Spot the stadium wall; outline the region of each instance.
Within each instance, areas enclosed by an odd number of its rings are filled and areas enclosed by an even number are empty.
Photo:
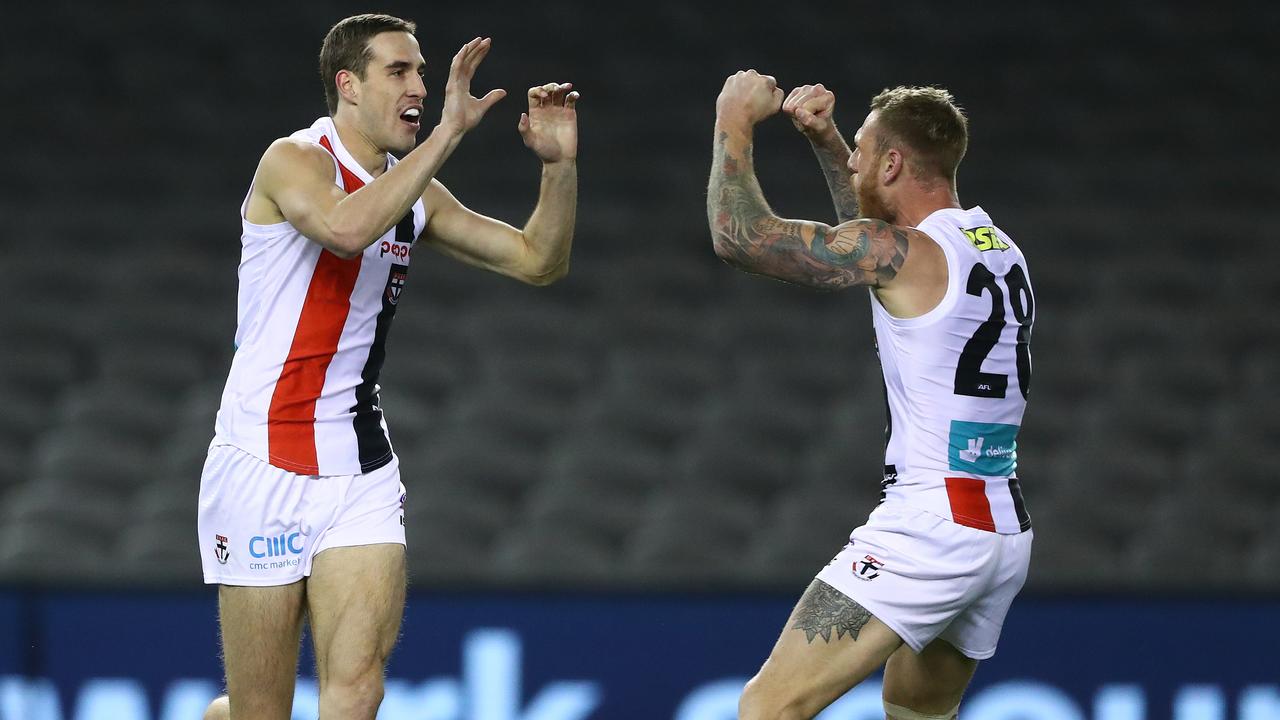
[[[741,686],[766,655],[794,600],[778,596],[570,595],[451,594],[414,596],[409,600],[402,639],[390,666],[382,720],[563,720],[610,719],[732,720]],[[1102,598],[1054,599],[1029,597],[1015,604],[997,657],[981,666],[961,715],[968,720],[1280,720],[1280,668],[1271,651],[1280,639],[1280,601]],[[213,594],[112,594],[0,592],[0,720],[194,720],[220,686]],[[870,681],[852,692],[821,716],[825,720],[881,719],[878,682]],[[317,688],[307,677],[312,661],[305,648],[294,718],[315,720]]]

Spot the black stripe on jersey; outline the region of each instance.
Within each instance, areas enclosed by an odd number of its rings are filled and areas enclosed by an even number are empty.
[[[1017,477],[1010,477],[1008,482],[1009,488],[1013,501],[1016,516],[1019,522],[1020,530],[1025,531],[1031,528],[1031,521],[1028,513],[1026,509],[1024,500]]]
[[[884,466],[883,474],[883,478],[881,482],[881,492],[879,498],[878,504],[882,504],[886,500],[888,487],[898,482],[898,471],[895,464],[889,464]]]
[[[356,388],[353,425],[357,440],[359,458],[362,472],[370,472],[389,463],[392,457],[391,445],[382,425],[383,414],[380,404],[377,381],[386,357],[386,341],[408,271],[408,265],[391,264],[382,299],[382,308],[377,316],[375,334],[366,363],[361,373],[362,383]],[[411,245],[414,239],[414,216],[412,210],[396,225],[395,242]]]

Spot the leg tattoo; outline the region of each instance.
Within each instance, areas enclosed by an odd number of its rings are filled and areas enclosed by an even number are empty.
[[[831,642],[831,632],[835,630],[837,640],[847,634],[855,641],[861,630],[872,618],[871,613],[853,600],[820,580],[815,579],[804,594],[797,608],[795,623],[791,629],[801,630],[806,634],[807,642],[812,643],[816,636],[821,635],[824,641]]]

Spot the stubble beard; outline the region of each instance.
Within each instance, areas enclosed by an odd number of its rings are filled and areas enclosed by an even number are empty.
[[[859,183],[855,190],[860,216],[866,218],[879,219],[892,224],[896,224],[897,218],[897,213],[883,197],[882,188],[873,181]]]

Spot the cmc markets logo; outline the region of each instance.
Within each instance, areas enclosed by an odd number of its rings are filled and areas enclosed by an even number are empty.
[[[249,553],[253,558],[281,557],[289,554],[298,555],[302,553],[305,543],[302,539],[303,535],[300,531],[276,536],[255,536],[250,539],[248,547]]]

